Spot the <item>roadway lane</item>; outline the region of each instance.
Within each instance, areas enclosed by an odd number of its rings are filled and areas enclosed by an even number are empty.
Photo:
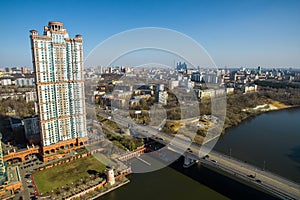
[[[23,190],[14,197],[14,199],[20,199],[21,196],[22,198],[28,200],[26,199],[30,199],[30,193],[29,195],[28,185],[29,185],[26,181],[25,174],[26,176],[26,173],[24,169],[21,169],[21,167],[19,167],[19,170],[22,183]]]
[[[221,168],[225,171],[235,173],[247,180],[254,183],[260,187],[276,195],[277,193],[280,197],[284,197],[294,199],[300,199],[300,186],[293,182],[288,180],[266,171],[264,171],[256,167],[240,161],[232,159],[219,153],[213,151],[209,153],[209,155],[211,160],[217,161],[217,163],[214,162],[211,164]],[[256,177],[254,178],[250,178],[249,175]]]

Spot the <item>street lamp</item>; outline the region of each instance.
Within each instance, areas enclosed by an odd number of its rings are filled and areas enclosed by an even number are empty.
[[[263,171],[265,171],[265,169],[266,161],[264,159],[263,164]]]

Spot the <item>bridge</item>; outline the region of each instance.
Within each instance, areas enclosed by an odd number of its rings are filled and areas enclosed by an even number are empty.
[[[300,199],[300,185],[270,172],[265,171],[254,166],[247,164],[244,162],[230,158],[227,156],[215,151],[211,151],[205,148],[205,145],[199,146],[199,145],[178,137],[175,138],[167,134],[160,132],[156,129],[151,127],[138,125],[131,119],[126,118],[116,114],[112,120],[125,127],[133,127],[135,131],[146,137],[150,137],[156,141],[167,146],[167,148],[184,156],[184,166],[188,167],[197,161],[213,168],[222,170],[235,177],[245,181],[260,188],[277,197],[283,199]],[[219,135],[214,135],[204,141],[207,143],[217,137]]]
[[[122,161],[126,161],[142,154],[146,151],[146,149],[143,145],[142,147],[140,147],[134,151],[133,152],[125,153],[125,154],[120,156],[118,159],[118,160]]]
[[[247,182],[252,185],[254,185],[271,194],[276,197],[283,199],[300,199],[300,185],[270,172],[269,171],[265,171],[252,165],[246,163],[215,151],[211,151],[207,156],[203,156],[199,157],[199,147],[195,147],[192,145],[189,147],[190,151],[187,151],[183,154],[184,158],[184,167],[191,167],[194,163],[199,162],[205,166],[208,166],[214,169],[222,170],[227,173],[229,177],[235,177],[239,179]],[[167,149],[174,151],[178,151],[173,147]]]

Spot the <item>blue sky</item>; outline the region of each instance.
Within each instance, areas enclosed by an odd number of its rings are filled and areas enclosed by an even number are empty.
[[[193,38],[205,48],[218,66],[255,67],[259,65],[266,67],[272,67],[289,66],[300,67],[300,1],[284,0],[279,1],[273,0],[257,0],[247,1],[239,0],[201,1],[139,0],[128,0],[118,1],[114,0],[92,1],[69,0],[61,1],[52,0],[48,1],[0,1],[0,29],[0,67],[11,66],[31,66],[31,59],[29,35],[29,30],[34,29],[38,30],[41,35],[44,26],[50,21],[62,21],[72,38],[75,34],[82,34],[84,38],[84,51],[86,55],[98,44],[114,34],[130,29],[142,27],[160,27],[172,29],[183,33]]]

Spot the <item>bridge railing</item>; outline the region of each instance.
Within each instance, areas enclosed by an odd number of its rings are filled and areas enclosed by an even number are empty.
[[[271,171],[265,168],[264,170],[263,167],[257,166],[257,164],[247,161],[242,160],[231,156],[226,154],[223,152],[217,151],[215,150],[213,151],[217,153],[217,156],[220,156],[225,157],[229,159],[239,163],[244,163],[242,164],[250,166],[256,169],[261,172],[264,172],[271,176],[276,177],[283,180],[287,182],[290,182],[296,185],[300,185],[300,183],[290,179],[286,178],[279,174],[273,171]]]

